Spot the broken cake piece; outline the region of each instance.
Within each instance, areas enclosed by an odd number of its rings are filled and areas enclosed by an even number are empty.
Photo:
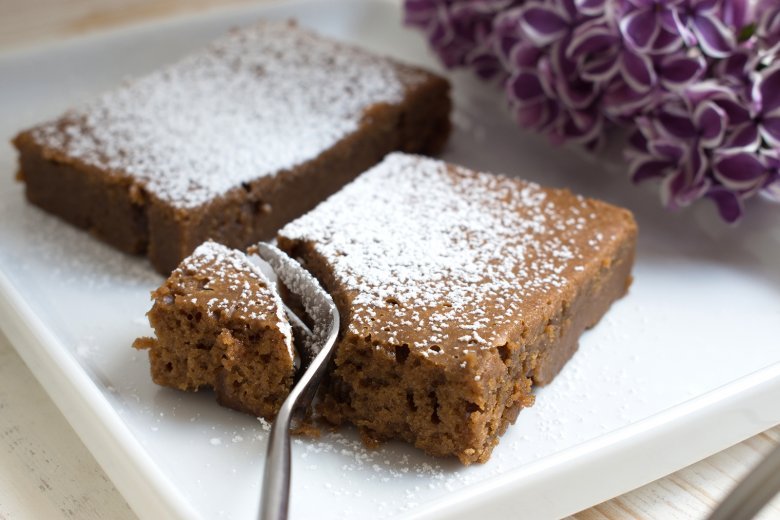
[[[318,412],[332,424],[353,423],[368,440],[402,439],[436,456],[455,455],[465,464],[487,461],[501,434],[534,399],[532,386],[548,384],[575,352],[581,332],[595,325],[614,301],[624,295],[630,283],[638,229],[630,212],[603,202],[503,176],[481,173],[419,156],[395,153],[302,217],[285,226],[278,234],[279,247],[304,264],[332,295],[343,320],[332,368],[323,388]]]
[[[133,344],[136,348],[148,350],[153,381],[158,384],[182,390],[196,391],[202,388],[214,388],[219,404],[272,420],[293,386],[296,369],[296,357],[293,345],[291,327],[286,317],[281,299],[272,284],[256,264],[242,252],[208,241],[197,248],[152,295],[155,304],[147,315],[157,338],[140,338]]]
[[[167,276],[176,265],[207,238],[241,250],[257,241],[272,238],[279,227],[310,209],[393,150],[436,154],[449,135],[449,83],[439,76],[319,35],[289,23],[267,21],[237,30],[173,64],[129,82],[54,119],[20,133],[12,142],[19,151],[19,178],[24,181],[27,200],[128,253],[146,254],[158,271]]]

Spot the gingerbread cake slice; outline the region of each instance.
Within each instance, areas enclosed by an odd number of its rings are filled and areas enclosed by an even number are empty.
[[[637,228],[630,212],[606,203],[511,178],[472,171],[432,159],[399,153],[393,154],[307,214],[282,228],[278,235],[279,246],[301,261],[322,283],[334,298],[342,317],[342,331],[319,409],[323,417],[336,424],[354,423],[368,439],[403,439],[436,456],[455,455],[465,464],[487,461],[499,438],[522,409],[534,403],[533,386],[548,384],[577,349],[579,335],[596,324],[614,301],[624,295],[630,283]]]
[[[309,32],[291,23],[263,22],[234,32],[172,65],[125,84],[55,119],[18,134],[13,142],[20,154],[19,178],[24,181],[29,201],[129,253],[147,254],[156,268],[165,275],[207,238],[240,248],[273,236],[279,227],[305,212],[393,150],[434,153],[442,147],[449,133],[450,87],[444,78]]]
[[[133,344],[136,348],[148,350],[153,380],[158,384],[182,390],[196,391],[202,388],[213,388],[220,404],[272,420],[292,388],[296,369],[291,327],[287,320],[281,299],[269,280],[256,265],[242,252],[208,241],[196,249],[152,295],[154,302],[148,316],[157,338],[140,338]]]

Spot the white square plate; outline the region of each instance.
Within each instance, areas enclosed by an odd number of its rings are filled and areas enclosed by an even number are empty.
[[[501,93],[462,74],[453,75],[456,129],[444,158],[472,167],[509,173],[550,185],[565,186],[633,209],[641,227],[634,286],[595,329],[583,335],[580,350],[552,385],[539,391],[536,406],[521,413],[486,464],[463,467],[450,460],[433,459],[401,443],[390,443],[375,451],[366,451],[349,429],[314,440],[296,440],[293,455],[292,518],[468,517],[522,513],[525,518],[562,516],[590,506],[682,467],[780,422],[780,209],[763,200],[753,205],[740,228],[722,226],[707,205],[675,216],[660,209],[653,187],[634,188],[613,162],[550,146],[542,138],[519,131],[502,108]],[[125,76],[147,72],[198,47],[229,29],[262,17],[295,19],[324,33],[409,61],[437,68],[420,34],[402,27],[396,3],[354,1],[300,2],[222,10],[0,55],[0,323],[18,351],[137,513],[144,517],[255,518],[267,434],[256,419],[218,407],[210,393],[186,394],[154,386],[150,381],[146,356],[129,348],[134,337],[150,334],[143,314],[149,309],[149,291],[162,282],[143,259],[127,257],[24,202],[22,186],[13,180],[17,157],[7,141],[19,130],[121,81]]]

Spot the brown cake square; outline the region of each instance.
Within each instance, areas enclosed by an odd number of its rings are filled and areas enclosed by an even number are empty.
[[[344,322],[319,411],[333,424],[354,423],[368,439],[401,438],[435,455],[456,455],[464,464],[487,461],[499,438],[523,408],[533,404],[532,386],[549,383],[575,351],[582,331],[596,324],[614,300],[624,295],[630,283],[637,229],[631,212],[605,203],[511,178],[476,172],[423,157],[394,153],[307,214],[284,227],[277,236],[281,248],[302,261],[332,295]]]
[[[140,349],[148,349],[153,380],[158,384],[182,390],[196,391],[202,388],[214,388],[219,404],[269,419],[274,417],[292,387],[296,370],[291,328],[285,315],[282,301],[271,283],[258,267],[243,253],[209,241],[198,247],[152,295],[155,303],[147,315],[157,338],[139,338],[133,346]]]
[[[172,65],[132,81],[52,120],[20,133],[13,141],[20,154],[20,173],[29,201],[127,252],[148,255],[155,267],[165,275],[208,237],[238,249],[272,236],[280,226],[305,212],[393,150],[435,153],[445,142],[449,132],[449,84],[441,77],[311,33],[290,23],[264,22],[236,31]]]

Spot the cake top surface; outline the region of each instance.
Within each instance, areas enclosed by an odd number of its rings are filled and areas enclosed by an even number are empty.
[[[605,253],[615,248],[633,222],[629,212],[604,203],[502,176],[474,172],[431,159],[395,153],[305,215],[284,227],[279,233],[280,239],[308,243],[317,262],[324,260],[328,272],[334,277],[337,290],[350,302],[349,332],[389,345],[406,345],[429,357],[459,349],[470,351],[502,345],[520,327],[539,319],[539,310],[600,267]]]
[[[358,129],[365,109],[377,103],[400,103],[407,87],[427,76],[421,71],[311,33],[288,22],[264,22],[234,31],[205,48],[165,68],[129,82],[65,114],[61,119],[33,128],[33,139],[65,161],[77,161],[117,175],[128,176],[164,202],[180,208],[196,207],[247,182],[294,167],[312,159]]]
[[[283,335],[285,344],[291,359],[295,357],[293,346],[291,327],[286,317],[282,301],[274,286],[257,265],[252,262],[245,254],[212,241],[207,241],[201,245],[176,268],[168,282],[180,285],[182,296],[194,305],[205,308],[208,313],[215,318],[254,323],[269,324]]]

